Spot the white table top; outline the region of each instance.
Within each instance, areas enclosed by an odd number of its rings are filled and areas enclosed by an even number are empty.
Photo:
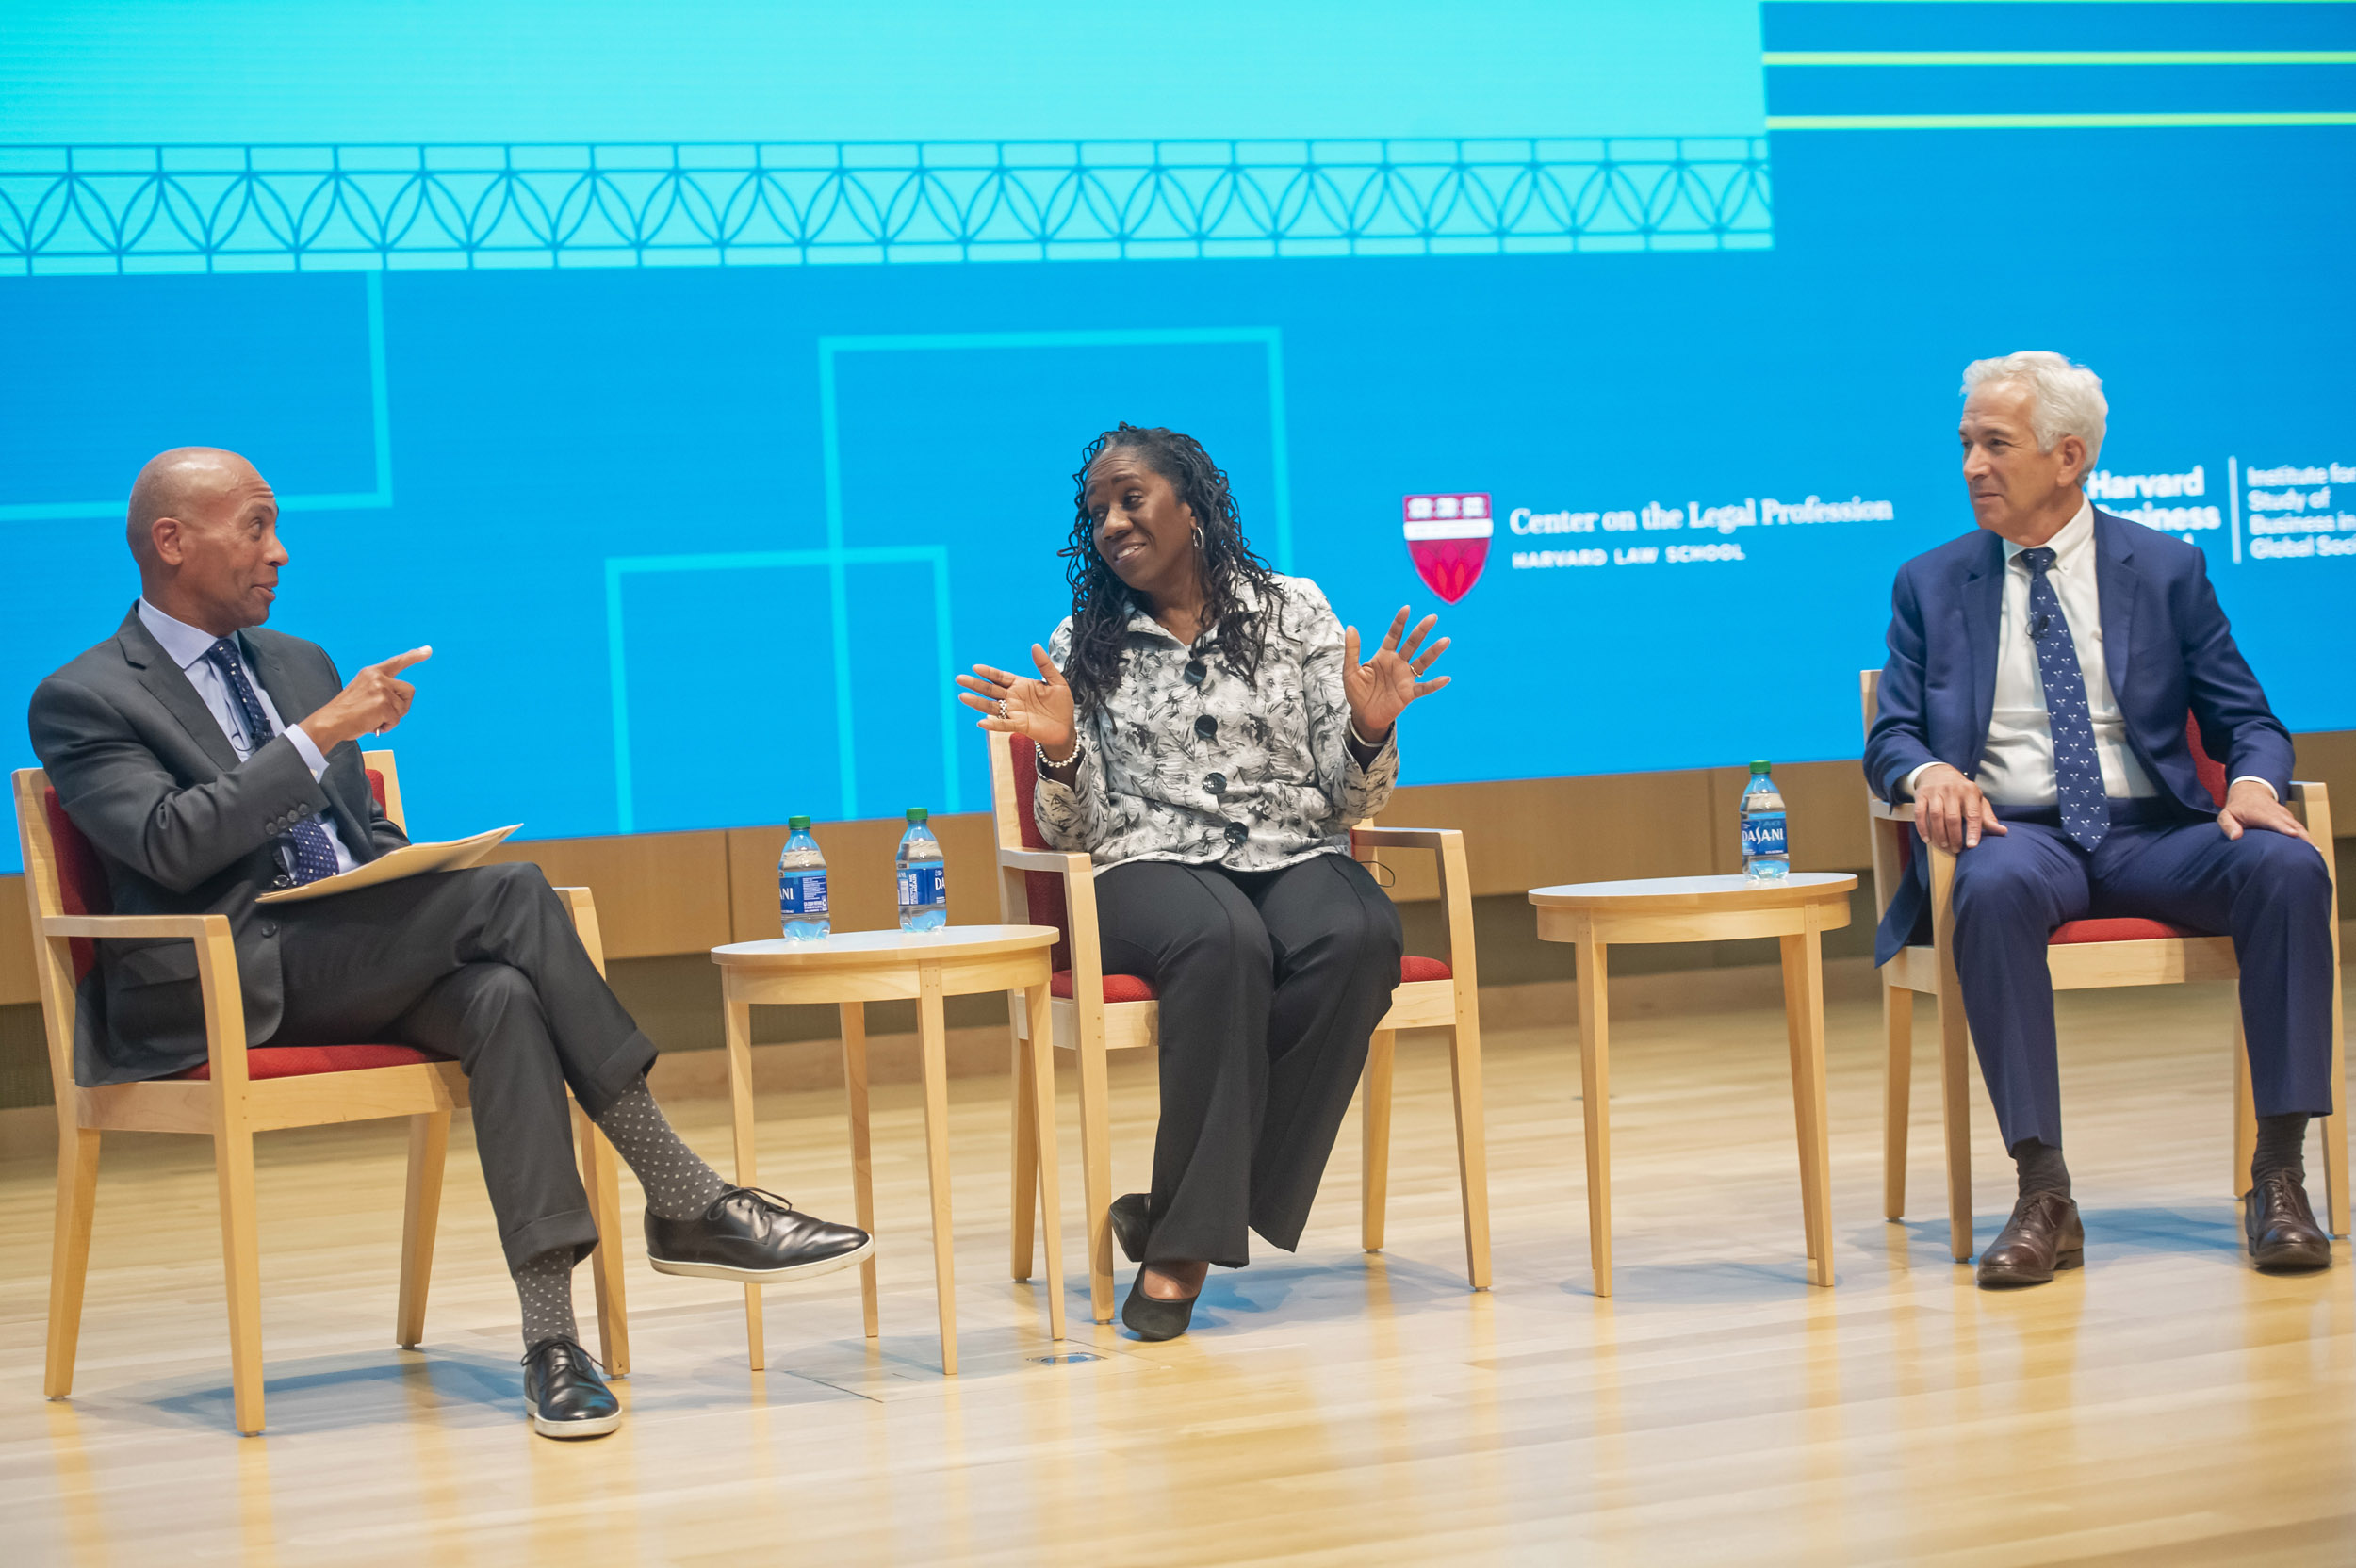
[[[711,950],[712,960],[721,966],[797,969],[921,961],[929,957],[972,958],[1053,946],[1061,936],[1055,928],[1038,925],[948,925],[934,931],[911,933],[895,929],[841,933],[811,941],[781,938],[716,946]]]
[[[1553,886],[1530,890],[1529,902],[1541,906],[1651,905],[1658,907],[1770,907],[1841,898],[1857,884],[1854,874],[1795,872],[1777,882],[1753,882],[1740,874],[1631,879]]]

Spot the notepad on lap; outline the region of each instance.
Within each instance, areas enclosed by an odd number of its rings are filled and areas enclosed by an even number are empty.
[[[459,840],[406,845],[354,869],[303,885],[258,894],[255,902],[263,904],[303,901],[367,888],[419,874],[469,868],[480,862],[489,852],[521,826],[520,822]]]

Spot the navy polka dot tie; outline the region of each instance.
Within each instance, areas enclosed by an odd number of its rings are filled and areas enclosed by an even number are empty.
[[[243,716],[250,750],[256,750],[277,733],[248,679],[235,645],[226,638],[216,641],[205,656],[223,678]],[[289,835],[293,850],[293,880],[298,884],[306,884],[337,874],[338,861],[326,829],[315,817],[303,817]]]
[[[2086,688],[2073,640],[2048,573],[2057,556],[2051,547],[2032,547],[2020,552],[2032,572],[2029,597],[2029,631],[2037,648],[2053,743],[2057,800],[2062,826],[2070,838],[2086,851],[2095,850],[2106,836],[2110,821],[2108,803],[2094,740]]]

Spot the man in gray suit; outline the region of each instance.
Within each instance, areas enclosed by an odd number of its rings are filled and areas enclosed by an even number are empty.
[[[362,670],[347,684],[319,646],[264,629],[288,554],[278,539],[276,498],[254,467],[234,453],[194,447],[163,453],[145,466],[132,492],[127,531],[143,594],[114,634],[41,682],[30,705],[31,742],[67,814],[98,851],[118,913],[226,914],[233,927],[250,1039],[256,1049],[393,1040],[455,1056],[466,1073],[483,1173],[523,1307],[527,1410],[544,1436],[590,1437],[615,1429],[619,1407],[580,1346],[571,1310],[570,1271],[598,1240],[572,1158],[566,1087],[630,1165],[646,1192],[649,1261],[657,1270],[763,1283],[829,1271],[867,1254],[871,1238],[722,1180],[674,1135],[645,1085],[656,1051],[596,971],[538,867],[521,863],[424,875],[288,905],[257,905],[257,892],[308,883],[377,858],[407,841],[372,800],[355,741],[396,726],[415,697],[403,672],[432,653],[422,646]],[[171,1075],[206,1058],[194,946],[184,940],[106,940],[82,995],[75,1076],[90,1086]]]

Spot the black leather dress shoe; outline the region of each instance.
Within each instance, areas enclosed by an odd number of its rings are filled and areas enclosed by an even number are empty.
[[[1108,1207],[1110,1228],[1125,1257],[1133,1263],[1142,1263],[1151,1227],[1147,1194],[1131,1193],[1115,1200]]]
[[[2271,1172],[2245,1197],[2245,1233],[2250,1252],[2255,1266],[2262,1270],[2310,1270],[2329,1267],[2331,1261],[2331,1239],[2315,1219],[2299,1177],[2288,1169]]]
[[[871,1252],[874,1239],[860,1229],[826,1221],[796,1212],[788,1200],[759,1189],[730,1186],[699,1218],[667,1221],[649,1210],[645,1220],[649,1264],[658,1272],[765,1284],[824,1274],[857,1262]]]
[[[601,1378],[585,1351],[574,1341],[560,1337],[538,1342],[523,1357],[526,1409],[539,1436],[566,1440],[601,1437],[615,1430],[622,1421],[618,1401]]]
[[[2022,1197],[1997,1240],[1981,1255],[1976,1282],[1983,1288],[2008,1288],[2050,1282],[2055,1271],[2079,1268],[2084,1262],[2084,1231],[2074,1200],[2059,1193],[2048,1191]]]
[[[1144,1268],[1140,1267],[1123,1305],[1122,1321],[1141,1340],[1155,1342],[1176,1338],[1186,1331],[1200,1294],[1182,1299],[1167,1299],[1152,1297],[1143,1290]]]

